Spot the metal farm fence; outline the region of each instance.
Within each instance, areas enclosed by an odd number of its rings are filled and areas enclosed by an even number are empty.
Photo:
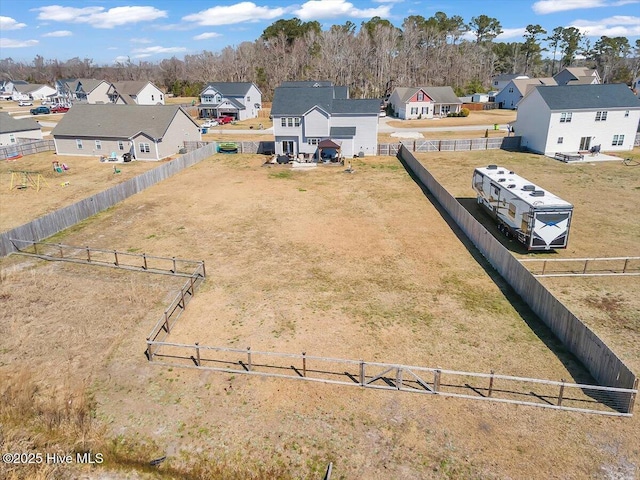
[[[495,374],[464,372],[408,365],[344,359],[297,354],[259,351],[192,344],[171,343],[153,340],[151,336],[147,340],[148,360],[161,365],[192,368],[231,373],[368,388],[508,403],[562,410],[614,416],[631,416],[637,392],[637,380],[633,389],[617,388]],[[155,329],[165,321],[167,325],[166,334],[170,332],[169,321],[161,319]]]

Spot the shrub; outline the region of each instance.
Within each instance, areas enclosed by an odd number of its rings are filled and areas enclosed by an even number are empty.
[[[462,108],[460,112],[460,116],[465,117],[466,117],[470,114],[470,110],[466,108]]]

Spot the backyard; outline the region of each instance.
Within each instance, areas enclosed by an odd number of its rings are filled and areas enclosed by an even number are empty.
[[[77,265],[55,264],[13,255],[2,260],[0,298],[6,301],[0,360],[3,387],[34,382],[41,396],[77,398],[84,391],[92,401],[96,419],[82,441],[105,452],[108,461],[91,472],[136,470],[173,478],[189,475],[198,478],[320,478],[331,460],[335,478],[563,478],[633,478],[640,462],[637,440],[638,418],[612,418],[509,405],[164,367],[150,364],[144,356],[145,338],[182,282],[177,279]],[[551,379],[583,380],[589,376],[508,288],[475,258],[395,157],[354,159],[352,175],[335,165],[300,171],[284,166],[264,166],[262,155],[216,155],[49,240],[67,244],[206,260],[208,277],[171,333],[171,341],[346,358]],[[470,186],[472,167],[493,163],[506,166],[576,204],[569,249],[556,255],[637,255],[638,225],[632,213],[640,182],[635,169],[612,163],[568,165],[531,155],[494,151],[424,155],[420,160],[459,199],[474,199]],[[597,331],[636,373],[640,371],[637,280],[625,279],[544,281]],[[69,447],[64,436],[24,436],[39,422],[11,422],[21,415],[5,410],[5,449]],[[30,207],[26,196],[13,195],[11,211]],[[167,460],[150,470],[149,461],[166,455]],[[104,182],[105,170],[94,182]]]

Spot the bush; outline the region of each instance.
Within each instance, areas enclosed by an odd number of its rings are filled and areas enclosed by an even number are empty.
[[[468,117],[470,113],[470,110],[466,108],[462,108],[459,115],[463,117]]]

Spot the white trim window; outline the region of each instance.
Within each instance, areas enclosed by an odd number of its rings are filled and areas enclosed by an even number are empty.
[[[622,146],[624,142],[624,139],[625,135],[614,135],[613,137],[612,146]]]
[[[307,141],[308,144],[311,145],[317,145],[320,143],[320,139],[318,138],[308,138]]]
[[[418,107],[411,107],[411,113],[409,114],[413,115],[417,115],[418,113],[418,109],[419,111]]]
[[[76,139],[76,145],[78,150],[82,150],[83,148],[83,144],[82,139]]]
[[[417,101],[420,102],[424,101],[424,93],[421,91],[417,93]]]
[[[630,114],[629,110],[626,110],[624,116],[625,118],[629,117],[629,112]]]
[[[595,121],[606,121],[607,117],[607,111],[597,111],[595,119]]]
[[[118,141],[118,147],[119,151],[124,151],[124,142],[122,141]]]
[[[141,142],[137,145],[139,145],[139,149],[140,153],[150,153],[150,144],[148,143],[143,143]]]
[[[9,138],[10,144],[12,144],[16,143],[16,139],[14,134],[9,134]]]
[[[562,137],[558,137],[557,142],[557,144],[563,144],[563,142],[564,138]]]
[[[95,140],[95,149],[98,150],[102,150],[102,147],[101,140]]]
[[[300,125],[300,117],[282,117],[281,120],[281,126],[284,127],[299,127]]]
[[[561,115],[560,119],[560,123],[571,123],[572,117],[572,112],[562,112]]]

